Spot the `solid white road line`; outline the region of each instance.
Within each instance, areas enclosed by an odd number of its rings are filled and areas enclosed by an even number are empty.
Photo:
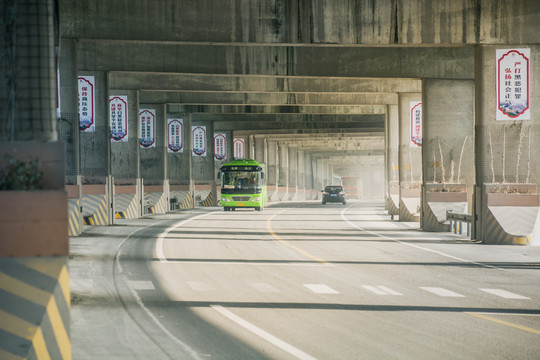
[[[422,289],[442,297],[465,297],[465,296],[446,289],[437,287],[419,287]]]
[[[163,250],[163,243],[168,234],[172,231],[194,220],[210,215],[215,214],[221,212],[215,211],[206,213],[190,218],[189,218],[169,227],[162,233],[160,235],[157,240],[156,245],[156,254],[161,263],[165,263],[169,262],[165,256]]]
[[[315,358],[308,354],[291,345],[269,333],[254,325],[240,317],[230,311],[219,305],[211,305],[211,309],[212,308],[224,316],[256,335],[285,351],[298,359],[303,360],[315,360]]]
[[[247,261],[223,261],[201,260],[200,261],[194,260],[171,260],[165,259],[161,262],[172,264],[197,265],[203,264],[207,266],[212,265],[239,265],[262,266],[279,266],[302,267],[314,267],[329,266],[323,263],[317,262],[310,263],[292,262],[269,262]]]
[[[529,299],[531,298],[527,297],[510,292],[504,290],[498,289],[492,289],[480,288],[481,291],[498,296],[503,298],[510,299]]]
[[[351,207],[350,206],[341,211],[341,216],[343,220],[353,227],[359,230],[378,237],[385,239],[390,240],[412,247],[433,253],[452,259],[462,262],[478,265],[483,267],[495,269],[504,270],[504,269],[497,267],[464,259],[457,257],[435,250],[427,248],[414,244],[394,238],[377,233],[366,229],[348,220],[345,216],[345,211]]]
[[[322,284],[303,284],[304,286],[313,292],[317,294],[339,294],[339,292],[333,289],[326,285]]]

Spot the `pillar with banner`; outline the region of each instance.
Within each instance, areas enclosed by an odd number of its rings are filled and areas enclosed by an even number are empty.
[[[533,61],[540,51],[540,45],[508,46],[481,46],[476,48],[475,61],[482,65],[476,67],[475,80],[476,101],[475,108],[476,161],[475,165],[477,177],[475,190],[476,216],[476,239],[493,244],[517,244],[536,245],[540,244],[540,222],[537,221],[540,198],[538,187],[540,180],[540,168],[535,156],[540,150],[540,143],[534,140],[540,138],[540,129],[533,120],[540,118],[540,110],[532,101],[540,86],[534,80],[539,78],[540,68]]]

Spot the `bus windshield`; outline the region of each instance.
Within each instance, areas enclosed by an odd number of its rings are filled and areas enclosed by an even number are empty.
[[[262,177],[261,176],[261,172],[251,171],[237,171],[223,170],[221,180],[222,193],[241,193],[246,192],[255,193],[260,192],[263,185]]]

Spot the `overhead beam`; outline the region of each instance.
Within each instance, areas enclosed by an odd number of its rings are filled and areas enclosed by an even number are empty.
[[[297,76],[245,74],[168,73],[152,72],[117,71],[110,71],[109,76],[109,88],[121,90],[166,91],[226,92],[253,93],[266,93],[270,92],[289,93],[368,93],[373,92],[382,93],[421,92],[421,81],[417,79],[395,78],[330,77],[312,76]]]
[[[218,47],[213,43],[174,43],[164,44],[149,42],[100,39],[79,39],[77,45],[77,56],[80,71],[131,71],[142,72],[146,71],[180,73],[285,75],[296,76],[349,77],[404,78],[429,79],[474,79],[474,46],[452,47],[328,47],[314,44],[302,47],[273,46],[266,44],[226,44]]]
[[[339,105],[343,106],[374,105],[383,105],[398,104],[398,95],[395,93],[282,93],[272,92],[242,93],[204,92],[151,91],[150,91],[140,91],[140,102],[150,104],[201,105],[242,105],[246,106],[267,105],[273,106],[290,105],[297,105],[312,106],[316,105],[327,106]]]

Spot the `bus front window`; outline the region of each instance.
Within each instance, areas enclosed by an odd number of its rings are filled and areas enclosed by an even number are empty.
[[[260,173],[256,172],[234,171],[225,171],[222,175],[222,189],[248,190],[256,190],[260,185]]]

